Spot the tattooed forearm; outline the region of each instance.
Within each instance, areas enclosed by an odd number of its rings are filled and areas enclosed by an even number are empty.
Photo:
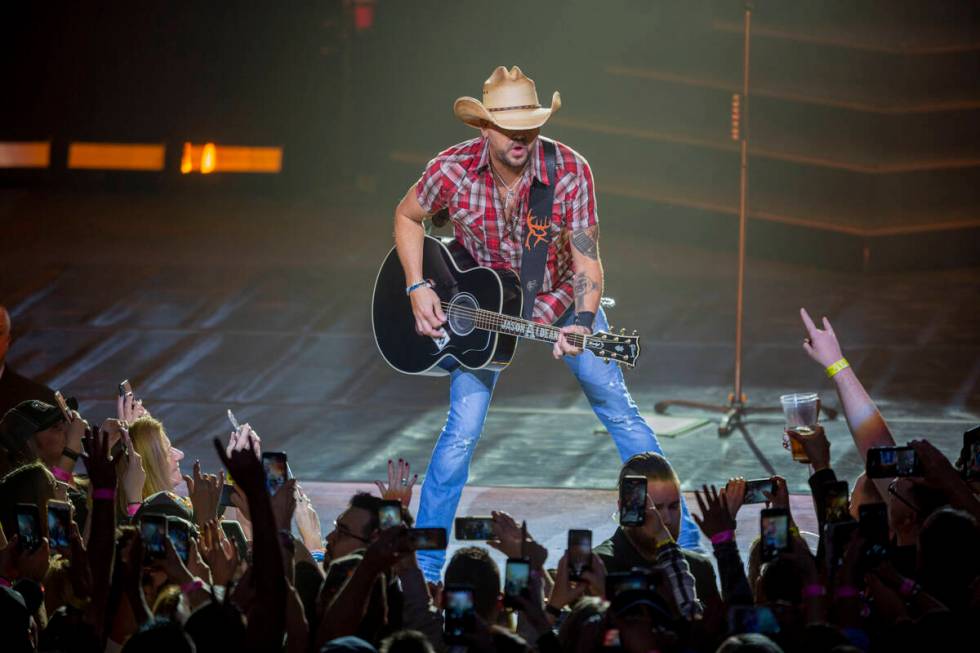
[[[590,308],[590,305],[586,305],[586,298],[590,295],[597,292],[601,292],[600,285],[584,272],[579,272],[574,275],[572,282],[574,291],[576,311],[585,308]]]
[[[596,224],[585,229],[572,232],[571,240],[576,250],[591,259],[598,260],[598,248],[599,226]]]

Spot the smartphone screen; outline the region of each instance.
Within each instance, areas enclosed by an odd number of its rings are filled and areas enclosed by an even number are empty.
[[[219,506],[230,507],[234,507],[231,498],[234,493],[234,485],[226,482],[223,486],[219,501]]]
[[[167,536],[167,521],[165,517],[157,515],[146,515],[141,518],[140,525],[140,530],[147,559],[161,559],[165,557],[166,553],[164,540]]]
[[[177,518],[167,518],[167,534],[172,543],[179,558],[185,563],[188,561],[189,553],[190,536],[189,527],[186,522]]]
[[[452,642],[473,631],[475,624],[475,613],[472,587],[449,584],[443,589],[444,629],[447,641]]]
[[[456,540],[467,540],[486,541],[494,539],[493,525],[493,521],[492,517],[486,516],[467,516],[454,519],[454,536]]]
[[[769,561],[774,559],[782,552],[789,549],[789,515],[785,509],[764,509],[760,515],[761,549],[761,561]]]
[[[592,531],[571,529],[568,533],[567,556],[569,580],[577,581],[582,579],[582,573],[591,569],[592,543]]]
[[[235,546],[240,560],[244,561],[248,559],[248,543],[241,525],[237,520],[222,520],[220,523],[225,535]]]
[[[530,568],[528,560],[509,558],[506,563],[505,572],[504,595],[504,606],[517,609],[518,605],[514,600],[520,597],[526,597],[530,594],[528,592],[530,573]]]
[[[447,548],[446,530],[442,528],[411,528],[406,530],[404,548],[408,550],[440,550]]]
[[[236,417],[232,411],[228,408],[227,414],[228,419],[232,427],[236,431],[240,429],[240,425]]]
[[[866,464],[866,473],[869,478],[887,478],[917,476],[923,475],[915,452],[911,447],[874,447],[868,450]]]
[[[825,489],[824,518],[824,523],[838,523],[851,520],[849,509],[849,493],[847,480],[828,484]]]
[[[34,504],[18,503],[15,508],[16,514],[17,532],[22,550],[29,551],[35,551],[41,544],[43,534],[41,530],[38,506]]]
[[[605,592],[610,601],[622,592],[634,590],[649,590],[655,586],[656,580],[655,576],[640,569],[636,569],[626,572],[611,572],[607,574]]]
[[[765,503],[767,500],[765,493],[774,494],[775,490],[771,479],[767,478],[763,479],[757,479],[746,481],[744,500],[743,498],[743,505],[752,504]]]
[[[643,476],[625,476],[621,482],[619,499],[620,505],[619,523],[624,526],[640,526],[645,522],[647,487],[647,479]]]
[[[55,391],[54,395],[56,403],[61,412],[63,419],[67,422],[71,422],[72,420],[70,411],[64,398],[60,391]]]
[[[270,495],[274,495],[284,484],[287,479],[287,455],[283,452],[265,452],[261,455],[266,477],[267,488]]]
[[[66,502],[50,500],[47,503],[47,515],[48,535],[50,547],[54,549],[67,550],[70,546],[70,536],[71,506]]]
[[[774,634],[780,631],[779,622],[773,610],[767,606],[731,606],[728,616],[730,632],[741,633]]]
[[[402,523],[401,503],[397,500],[383,500],[378,510],[379,528],[383,530],[396,526]]]

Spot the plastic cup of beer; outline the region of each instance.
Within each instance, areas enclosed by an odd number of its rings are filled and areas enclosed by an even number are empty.
[[[804,438],[814,433],[814,428],[818,423],[820,401],[817,393],[793,393],[780,396],[780,401],[784,412],[786,428],[786,437],[789,441],[793,459],[802,463],[810,463],[803,446],[788,435],[791,431]]]

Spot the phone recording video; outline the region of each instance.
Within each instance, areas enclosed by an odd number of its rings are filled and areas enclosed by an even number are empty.
[[[824,496],[825,500],[824,505],[824,523],[838,523],[851,520],[849,509],[849,489],[848,482],[845,480],[830,483],[826,486]]]
[[[867,451],[866,471],[868,478],[890,478],[899,477],[922,476],[922,470],[914,449],[909,446],[902,447],[873,447]]]
[[[488,541],[494,539],[493,525],[493,521],[492,517],[474,516],[456,518],[454,522],[454,536],[456,540],[465,540]]]
[[[505,572],[504,595],[504,605],[509,608],[518,609],[517,599],[522,597],[527,598],[529,595],[530,566],[528,560],[509,558],[506,563]]]
[[[396,526],[402,523],[402,513],[400,500],[383,500],[378,510],[379,528],[383,530]]]
[[[757,479],[746,481],[743,505],[752,504],[764,503],[768,500],[765,493],[767,492],[772,496],[775,492],[775,488],[772,479],[768,478]]]
[[[235,546],[240,560],[244,561],[249,559],[248,552],[248,545],[243,528],[239,522],[235,520],[223,520],[219,523],[225,535]]]
[[[645,521],[647,489],[647,478],[643,476],[629,475],[623,477],[620,487],[619,504],[620,504],[619,523],[623,526],[641,526]]]
[[[776,559],[780,553],[789,550],[789,515],[786,509],[779,508],[763,509],[760,514],[760,522],[761,544],[760,548],[761,560],[765,562]]]
[[[283,452],[262,452],[262,461],[266,476],[266,483],[269,494],[274,495],[285,483],[287,479],[287,455]]]
[[[38,506],[34,504],[18,503],[15,510],[17,533],[19,537],[19,545],[23,551],[33,552],[38,549],[42,542],[43,533],[42,535]]]
[[[584,572],[591,569],[592,546],[592,531],[571,529],[568,533],[567,558],[569,579],[573,581],[580,581]]]
[[[444,612],[444,633],[448,644],[458,642],[461,637],[473,632],[475,625],[475,612],[473,594],[473,588],[463,585],[447,584],[442,593]]]
[[[825,554],[828,567],[831,571],[840,567],[843,563],[844,555],[848,544],[853,534],[859,527],[859,523],[855,521],[847,521],[838,523],[828,523],[824,525],[826,547]]]
[[[410,528],[405,530],[403,549],[415,551],[418,550],[441,550],[447,547],[446,529],[441,528]]]
[[[60,501],[50,500],[47,503],[47,519],[49,544],[52,549],[67,550],[70,546],[70,537],[71,507],[69,503]]]
[[[181,561],[187,563],[189,556],[190,534],[189,525],[185,521],[179,518],[169,517],[167,520],[167,534],[172,543],[177,554]]]
[[[118,389],[119,396],[123,397],[129,395],[133,395],[133,389],[131,384],[129,380],[125,379],[119,384]]]
[[[70,410],[65,399],[60,391],[55,391],[54,394],[55,400],[64,420],[67,422],[71,422],[72,418]]]
[[[166,556],[165,539],[167,536],[167,520],[164,516],[156,515],[143,515],[140,521],[140,531],[146,557],[151,560],[162,559]]]
[[[232,500],[232,496],[234,493],[234,484],[228,482],[224,482],[219,500],[219,506],[228,507],[234,507]]]
[[[606,575],[605,588],[606,597],[611,601],[620,594],[624,592],[637,590],[648,591],[656,591],[656,587],[659,582],[660,572],[642,568],[635,568],[626,572],[611,572]]]
[[[240,430],[240,424],[233,412],[229,408],[227,411],[227,417],[234,431]]]

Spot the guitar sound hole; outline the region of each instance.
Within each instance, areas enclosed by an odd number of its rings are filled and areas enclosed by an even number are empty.
[[[450,329],[456,336],[465,336],[470,334],[476,327],[476,311],[480,308],[475,298],[468,293],[460,293],[454,297],[450,302],[446,312]]]

